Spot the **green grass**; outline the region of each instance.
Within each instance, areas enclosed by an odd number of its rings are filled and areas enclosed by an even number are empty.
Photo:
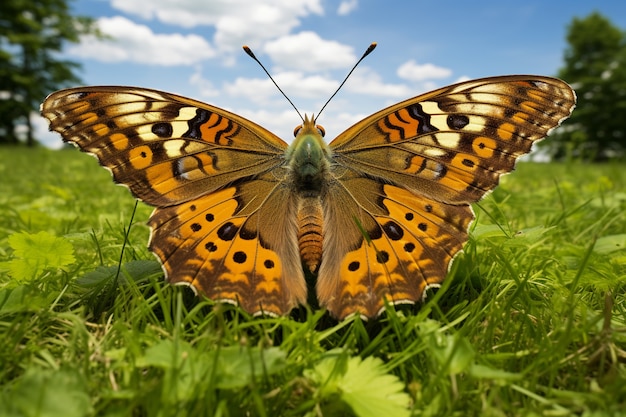
[[[194,297],[188,289],[164,285],[159,265],[145,247],[150,232],[145,223],[152,209],[140,204],[133,219],[134,201],[126,189],[114,185],[96,161],[74,150],[56,151],[1,148],[0,157],[0,415],[5,416],[233,416],[320,415],[507,416],[620,415],[626,408],[626,167],[617,165],[520,164],[515,174],[504,177],[499,188],[474,208],[479,219],[471,226],[471,236],[463,254],[457,257],[442,289],[415,308],[388,311],[382,319],[365,323],[358,319],[337,323],[320,311],[297,310],[291,317],[251,318],[232,306],[213,306]],[[123,247],[120,275],[115,279]]]

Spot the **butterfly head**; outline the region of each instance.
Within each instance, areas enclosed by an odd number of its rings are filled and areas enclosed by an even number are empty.
[[[302,125],[298,126],[294,131],[295,139],[286,152],[287,160],[301,189],[309,191],[314,190],[319,190],[327,173],[330,162],[330,149],[323,139],[324,133],[324,129],[320,126],[315,124],[315,118],[310,119],[305,115]]]
[[[299,135],[314,134],[318,134],[322,137],[326,136],[325,135],[325,130],[323,126],[315,124],[315,118],[313,117],[309,120],[308,115],[305,114],[304,121],[303,119],[303,124],[299,125],[294,128],[294,137],[298,138]]]

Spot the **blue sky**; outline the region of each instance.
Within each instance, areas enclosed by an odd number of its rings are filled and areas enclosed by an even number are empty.
[[[460,80],[494,75],[525,74],[554,75],[562,64],[567,24],[575,17],[583,17],[597,10],[621,28],[626,28],[626,2],[613,0],[491,1],[474,2],[439,0],[269,0],[76,0],[71,3],[74,13],[94,17],[103,32],[112,37],[104,41],[85,37],[80,44],[69,45],[63,55],[84,65],[80,75],[86,85],[127,85],[154,88],[185,95],[233,111],[262,125],[288,141],[300,119],[255,63],[240,49],[243,44],[249,45],[302,113],[317,113],[367,46],[375,40],[379,46],[360,66],[317,121],[325,127],[329,141],[354,122],[390,104]],[[61,144],[57,134],[45,134],[46,124],[40,119],[37,123],[38,137],[52,148]]]

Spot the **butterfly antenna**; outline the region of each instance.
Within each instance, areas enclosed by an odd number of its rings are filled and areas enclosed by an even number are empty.
[[[304,119],[303,117],[297,108],[294,104],[285,93],[278,85],[265,67],[255,55],[250,48],[246,45],[244,45],[243,48],[246,53],[260,65],[263,70],[276,87],[287,100],[295,110],[299,116],[304,123]]]
[[[376,42],[372,42],[366,50],[361,57],[354,65],[339,86],[322,107],[315,117],[315,121],[325,108],[343,86],[353,72],[363,59],[367,56],[376,48],[377,44]]]

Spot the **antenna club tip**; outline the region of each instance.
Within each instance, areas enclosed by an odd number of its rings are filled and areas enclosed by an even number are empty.
[[[255,56],[254,54],[248,45],[243,45],[242,47],[245,52],[250,56],[254,58]]]
[[[376,42],[372,42],[369,46],[365,52],[363,56],[364,57],[368,55],[377,47],[377,43]]]

